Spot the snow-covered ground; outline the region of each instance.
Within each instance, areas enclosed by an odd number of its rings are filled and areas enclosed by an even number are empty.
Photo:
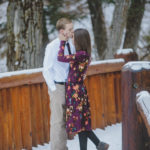
[[[111,126],[107,126],[105,129],[106,130],[98,129],[94,130],[95,134],[99,137],[100,140],[106,142],[110,145],[109,150],[122,150],[122,125],[121,123],[117,123],[117,124]],[[74,140],[68,140],[67,143],[69,150],[80,150],[79,147],[79,145],[78,136],[75,136]],[[38,147],[33,147],[33,150],[50,150],[50,142],[49,144],[45,144],[44,146],[39,145]],[[96,148],[93,143],[89,140],[88,143],[88,150],[96,150]]]

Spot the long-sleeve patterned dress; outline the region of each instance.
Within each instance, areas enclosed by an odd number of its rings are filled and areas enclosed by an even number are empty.
[[[90,107],[87,92],[86,88],[83,82],[88,65],[90,60],[90,56],[84,51],[77,51],[76,54],[68,55],[64,55],[64,53],[65,41],[61,41],[60,45],[60,49],[58,55],[58,60],[64,62],[69,62],[70,64],[70,68],[66,85],[66,129],[68,134],[75,134],[82,131],[90,131],[91,129],[91,118]]]

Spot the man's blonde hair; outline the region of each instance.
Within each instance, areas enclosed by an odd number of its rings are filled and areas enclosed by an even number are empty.
[[[69,24],[73,22],[69,19],[67,18],[62,18],[58,20],[56,24],[56,28],[58,31],[62,29],[65,29],[66,24]]]

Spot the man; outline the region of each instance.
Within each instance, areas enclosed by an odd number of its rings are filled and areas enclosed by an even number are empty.
[[[65,105],[65,82],[67,78],[69,69],[69,63],[64,63],[57,60],[58,53],[60,45],[60,40],[62,36],[65,36],[68,40],[69,45],[65,45],[65,55],[72,53],[76,52],[75,51],[74,47],[68,39],[73,37],[73,24],[71,20],[64,18],[62,18],[57,21],[56,27],[58,31],[58,38],[57,38],[47,45],[45,53],[43,72],[43,75],[45,79],[46,83],[48,87],[48,92],[50,96],[50,100],[51,118],[50,122],[51,126],[50,130],[51,150],[67,150],[67,145],[66,147],[67,141],[67,135],[65,125],[65,121],[64,117],[65,111],[64,107]]]

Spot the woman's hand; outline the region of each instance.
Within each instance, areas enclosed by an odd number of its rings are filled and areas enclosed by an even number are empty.
[[[59,35],[59,39],[62,41],[67,41],[68,40],[67,36],[63,33]]]

